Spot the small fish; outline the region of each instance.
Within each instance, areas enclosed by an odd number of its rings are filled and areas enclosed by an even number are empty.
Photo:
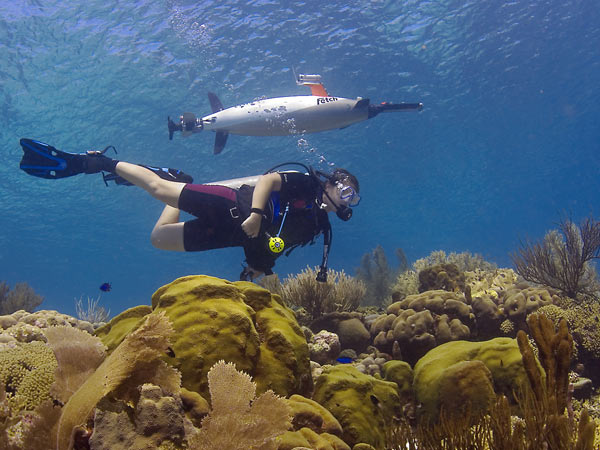
[[[174,351],[171,347],[167,347],[166,354],[171,357],[175,358],[176,356]]]
[[[111,291],[112,287],[110,283],[106,282],[101,285],[100,285],[99,289],[104,292],[108,292]]]
[[[354,361],[353,360],[353,359],[349,357],[340,357],[336,359],[336,361],[342,364],[348,364]]]

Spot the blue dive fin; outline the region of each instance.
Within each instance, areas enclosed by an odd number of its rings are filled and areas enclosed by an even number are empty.
[[[68,177],[84,173],[84,162],[83,155],[65,152],[59,150],[47,144],[31,139],[21,138],[20,143],[24,153],[20,163],[20,168],[27,173],[34,176],[49,179],[55,179]]]
[[[221,152],[224,148],[226,144],[228,136],[229,133],[222,131],[217,131],[216,134],[214,148],[214,153],[215,155],[221,153]]]
[[[220,111],[224,109],[222,104],[217,95],[211,92],[208,92],[208,97],[211,107],[213,113],[219,112]]]

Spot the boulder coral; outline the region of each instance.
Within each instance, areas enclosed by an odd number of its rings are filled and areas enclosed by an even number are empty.
[[[442,343],[471,337],[471,331],[469,327],[473,326],[475,318],[471,306],[467,304],[463,294],[441,290],[436,290],[414,295],[410,295],[403,300],[392,304],[387,309],[387,315],[382,315],[372,323],[370,332],[374,339],[374,345],[380,350],[387,353],[393,353],[394,345],[398,346],[403,359],[409,362],[414,363],[428,351]]]
[[[457,341],[445,343],[430,351],[418,361],[414,368],[414,391],[417,401],[422,405],[421,412],[431,418],[438,418],[442,404],[452,407],[470,402],[474,405],[486,405],[490,400],[493,393],[503,394],[510,398],[527,380],[520,351],[516,340],[509,338],[497,338],[487,341],[479,342]],[[473,362],[480,361],[485,367],[478,364],[463,365],[468,361]]]
[[[363,374],[350,365],[326,366],[315,384],[314,400],[322,405],[333,414],[343,427],[342,440],[350,446],[360,443],[368,444],[377,449],[383,449],[385,445],[385,428],[389,419],[402,413],[402,406],[398,393],[397,383],[385,381]]]
[[[152,311],[164,312],[172,324],[175,331],[172,339],[170,357],[165,356],[165,360],[181,372],[183,388],[197,392],[208,399],[208,389],[207,374],[210,368],[221,359],[234,363],[236,367],[252,376],[260,393],[272,389],[277,395],[308,394],[312,389],[312,382],[307,341],[291,310],[283,305],[279,297],[253,283],[245,282],[232,282],[214,277],[198,275],[180,278],[158,289],[152,297]],[[118,343],[121,338],[138,325],[144,310],[139,309],[133,312],[129,311],[112,319],[106,326],[98,329],[97,333],[108,348]]]
[[[506,317],[517,325],[518,329],[526,330],[526,319],[529,314],[537,311],[540,307],[557,303],[560,301],[559,296],[544,288],[525,287],[517,285],[504,292],[500,299]]]
[[[342,349],[352,349],[359,353],[364,351],[370,345],[371,341],[370,335],[368,330],[363,322],[364,318],[363,314],[356,312],[345,311],[343,312],[332,312],[325,314],[311,323],[310,328],[316,332],[323,329],[337,334],[339,338]]]

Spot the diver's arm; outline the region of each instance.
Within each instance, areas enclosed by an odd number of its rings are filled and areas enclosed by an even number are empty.
[[[264,211],[271,192],[280,190],[282,183],[280,173],[270,173],[260,177],[255,187],[252,198],[252,209],[256,208]],[[257,237],[260,230],[262,215],[253,211],[248,218],[243,222],[241,226],[244,231],[249,237],[253,238]]]
[[[184,222],[179,222],[180,210],[171,206],[166,205],[161,215],[155,225],[151,235],[151,243],[157,248],[165,250],[185,251],[183,242],[184,240],[184,234],[183,232]]]

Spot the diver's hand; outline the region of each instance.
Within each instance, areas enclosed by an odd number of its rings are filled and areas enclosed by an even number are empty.
[[[248,237],[252,238],[256,238],[259,234],[262,220],[262,215],[253,212],[241,225],[242,228]]]

